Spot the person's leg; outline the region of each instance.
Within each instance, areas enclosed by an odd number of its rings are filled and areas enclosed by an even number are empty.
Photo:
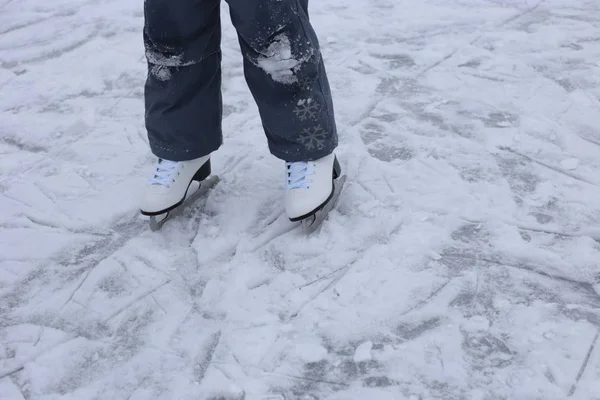
[[[271,153],[278,158],[289,162],[316,160],[331,154],[337,146],[338,140],[331,94],[317,36],[309,21],[308,10],[308,0],[228,0],[233,24],[237,30],[243,55],[246,81],[257,104]]]
[[[144,0],[145,23],[143,35],[148,65],[148,74],[145,87],[145,120],[151,152],[159,158],[174,161],[182,161],[194,159],[207,155],[219,148],[222,143],[221,121],[222,115],[221,84],[221,56],[220,47],[221,33],[219,0]]]

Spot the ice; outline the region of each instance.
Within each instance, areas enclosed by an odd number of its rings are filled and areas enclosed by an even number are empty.
[[[319,230],[307,236],[283,214],[282,162],[269,154],[256,107],[245,83],[238,41],[223,1],[223,53],[224,145],[213,158],[213,170],[222,179],[207,197],[154,233],[138,214],[138,200],[153,162],[144,127],[143,87],[148,72],[142,40],[142,2],[129,0],[0,1],[0,400],[166,399],[289,400],[553,399],[599,400],[600,364],[600,174],[600,10],[595,2],[580,0],[404,0],[326,0],[310,3],[311,19],[318,34],[332,89],[340,137],[338,153],[347,180],[337,206]],[[284,32],[259,62],[276,80],[292,83],[289,39]],[[304,97],[297,99],[297,114],[309,116],[319,104]],[[182,59],[156,60],[170,67],[182,63]]]

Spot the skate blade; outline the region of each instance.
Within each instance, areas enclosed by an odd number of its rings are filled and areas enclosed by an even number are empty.
[[[184,201],[176,208],[166,213],[150,217],[149,223],[151,231],[159,231],[167,221],[180,214],[186,208],[200,198],[207,194],[207,192],[219,182],[219,176],[213,175],[200,182],[193,181],[189,188],[193,190],[187,190],[192,193],[187,195]],[[191,185],[199,185],[195,188]]]
[[[312,233],[318,229],[321,225],[327,218],[330,211],[334,208],[337,203],[339,199],[340,194],[342,190],[346,180],[346,174],[334,180],[334,192],[332,197],[328,203],[320,210],[310,216],[306,218],[301,221],[302,230],[307,234]]]

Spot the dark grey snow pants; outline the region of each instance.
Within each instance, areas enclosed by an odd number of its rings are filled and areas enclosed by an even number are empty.
[[[307,0],[227,0],[244,59],[244,76],[257,105],[271,154],[285,161],[304,161],[317,159],[332,153],[338,142],[330,89],[317,37],[309,21]],[[220,0],[145,0],[145,17],[144,40],[148,65],[148,75],[145,88],[146,124],[151,150],[157,157],[177,161],[189,160],[206,155],[218,149],[222,145],[221,49]]]

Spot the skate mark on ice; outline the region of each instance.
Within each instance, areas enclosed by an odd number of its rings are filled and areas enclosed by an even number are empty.
[[[495,370],[509,366],[517,355],[517,353],[509,348],[505,341],[485,331],[472,332],[460,331],[463,335],[463,340],[462,347],[468,357],[469,357],[471,365],[481,369],[490,369]]]
[[[502,128],[519,127],[519,116],[508,112],[493,112],[488,115],[486,119],[482,119],[486,127],[495,128]]]
[[[420,72],[410,78],[401,78],[389,71],[383,71],[377,68],[369,66],[373,71],[378,72],[386,76],[386,78],[381,78],[383,82],[390,79],[397,81],[400,79],[404,79],[404,82],[399,87],[394,89],[399,95],[405,92],[407,88],[430,71],[441,65],[452,58],[466,47],[474,45],[489,32],[494,30],[488,28],[472,39],[460,45],[439,59],[423,67]],[[373,111],[388,97],[386,92],[382,93],[377,93],[367,106],[364,112],[360,114],[357,118],[349,123],[350,126],[356,126],[367,118],[372,115]],[[534,5],[494,25],[493,29],[498,29],[503,27],[533,12],[543,4],[546,0],[540,0]]]
[[[31,398],[30,394],[29,389],[26,385],[19,384],[19,383],[15,376],[9,376],[4,379],[10,380],[9,381],[16,390],[17,390],[21,397],[19,398],[13,399],[16,400],[27,400]],[[1,378],[0,380],[0,385],[1,383]]]
[[[400,314],[399,317],[405,316],[417,310],[422,308],[428,304],[429,304],[431,300],[438,296],[455,278],[450,278],[440,285],[434,290],[425,298],[419,301],[414,305],[405,311]]]
[[[363,386],[370,388],[385,388],[393,386],[399,386],[399,382],[393,380],[386,376],[371,376],[363,379]]]
[[[262,232],[249,244],[249,247],[243,246],[240,250],[244,252],[251,252],[253,253],[260,249],[265,247],[277,239],[299,228],[299,224],[291,224],[284,214],[281,214],[273,223],[269,224],[275,226],[273,228]],[[278,226],[274,223],[278,221],[283,221]]]
[[[393,140],[400,141],[396,138],[392,139],[383,132],[390,131],[390,128],[385,128],[379,124],[375,123],[368,123],[361,131],[361,138],[366,147],[368,152],[371,156],[384,162],[390,162],[397,160],[407,161],[413,158],[413,152],[405,146],[400,147],[390,142]]]
[[[0,184],[11,180],[16,176],[21,177],[33,171],[38,171],[43,170],[49,163],[53,163],[60,159],[61,155],[72,145],[85,137],[85,132],[89,132],[89,126],[88,126],[80,120],[79,121],[69,126],[65,131],[69,135],[62,135],[68,139],[62,143],[57,143],[51,148],[44,148],[44,151],[40,152],[45,154],[45,157],[34,161],[28,165],[15,170],[16,174],[6,174],[6,176],[0,175]],[[53,202],[52,197],[47,195],[39,183],[35,181],[32,183],[41,191]],[[28,145],[22,144],[23,146],[27,146],[30,149],[38,146],[29,144]],[[57,209],[61,209],[57,204]],[[20,143],[23,141],[17,141]]]
[[[301,376],[290,374],[274,372],[270,372],[269,375],[284,377],[306,382],[306,384],[301,387],[302,391],[306,390],[315,386],[314,384],[324,384],[345,387],[351,386],[347,383],[323,379],[318,378],[317,376],[321,376],[322,367],[323,363],[319,362],[316,363],[310,363],[305,365],[305,369],[309,371],[306,376]],[[298,387],[295,388],[298,390]]]
[[[531,13],[532,13],[539,8],[542,4],[546,2],[546,0],[541,0],[532,6],[513,16],[501,22],[501,24],[497,27],[503,27]]]
[[[15,0],[6,0],[1,6],[0,4],[0,9],[4,9],[5,8]]]
[[[571,387],[568,394],[569,397],[575,393],[577,386],[587,367],[591,356],[594,351],[597,342],[600,336],[600,330],[598,330],[593,338],[588,350],[586,356],[583,361],[579,371],[575,379],[575,381]]]
[[[553,229],[552,227],[544,226],[543,224],[537,225],[530,223],[525,223],[518,221],[501,219],[499,220],[478,220],[463,218],[466,221],[475,225],[477,230],[483,224],[491,222],[499,222],[517,228],[523,234],[529,236],[528,232],[532,232],[554,236],[558,239],[562,239],[584,237],[588,237],[596,241],[600,241],[600,234],[583,230],[579,232],[570,232],[559,229]],[[551,216],[543,217],[544,218],[552,218]],[[453,239],[458,240],[455,236]],[[452,234],[456,236],[456,232]],[[530,236],[528,240],[532,239]]]
[[[51,351],[57,347],[64,345],[74,340],[78,339],[77,335],[76,337],[71,337],[65,340],[60,341],[49,346],[34,353],[15,363],[16,365],[11,366],[0,369],[0,380],[4,378],[9,377],[14,374],[23,370],[28,363],[31,362],[40,356],[46,353]]]
[[[503,177],[506,181],[511,189],[514,200],[517,205],[521,205],[524,201],[520,197],[529,194],[534,193],[541,181],[541,177],[539,175],[535,174],[530,165],[525,159],[514,157],[506,157],[500,154],[496,156],[496,163]]]
[[[386,388],[401,385],[396,381],[387,376],[384,365],[376,359],[379,352],[384,352],[384,344],[390,344],[394,341],[383,337],[381,340],[373,340],[372,347],[372,359],[357,359],[356,355],[360,346],[367,341],[354,342],[347,344],[340,344],[324,343],[328,353],[327,359],[305,363],[302,367],[302,374],[285,374],[271,373],[271,375],[288,377],[298,381],[284,392],[285,398],[298,399],[319,399],[328,397],[340,391],[357,385],[369,388]]]
[[[168,280],[141,294],[132,299],[123,306],[116,310],[104,319],[104,322],[108,322],[120,314],[124,311],[145,298],[150,296],[158,290],[172,281],[171,279]]]
[[[525,271],[548,279],[557,283],[564,283],[572,286],[574,291],[584,294],[591,302],[595,307],[600,307],[600,296],[594,288],[594,283],[572,279],[564,276],[556,275],[550,273],[543,270],[538,266],[534,266],[523,263],[511,263],[503,260],[488,258],[470,254],[460,254],[444,253],[440,261],[446,265],[449,261],[452,265],[453,260],[470,261],[469,268],[473,268],[482,263]],[[559,270],[557,267],[553,269]]]
[[[298,306],[296,308],[292,313],[284,319],[288,322],[296,318],[302,310],[302,309],[315,300],[322,294],[332,288],[346,275],[349,270],[358,260],[355,260],[347,265],[339,268],[324,276],[316,279],[295,289],[297,290],[301,290],[316,283],[324,280],[333,276],[333,278],[325,285],[312,294]]]
[[[416,66],[416,64],[413,58],[406,54],[390,54],[374,53],[370,53],[370,56],[379,59],[388,61],[388,68],[394,70],[406,68],[410,68]]]
[[[196,382],[200,383],[204,378],[213,358],[221,338],[221,332],[220,330],[214,334],[213,334],[206,348],[204,356],[200,359],[195,361],[194,370],[194,375]]]
[[[253,224],[251,226],[248,230],[255,238],[263,234],[268,233],[268,229],[281,219],[285,218],[283,210],[278,206],[274,206],[273,199],[269,198],[260,204],[257,209]]]
[[[578,133],[577,136],[583,140],[587,142],[595,145],[600,147],[600,140],[599,140],[595,138],[590,138]]]
[[[301,374],[275,372],[271,372],[267,375],[293,380],[293,384],[286,390],[284,390],[284,399],[320,399],[326,393],[334,393],[351,386],[350,382],[353,377],[350,373],[346,374],[342,366],[337,368],[327,361],[324,360],[316,362],[310,362],[303,365]]]
[[[405,341],[410,341],[415,339],[441,326],[444,321],[441,317],[435,317],[417,324],[403,323],[397,326],[395,330],[396,334]]]
[[[45,17],[40,18],[30,21],[14,25],[7,28],[3,30],[0,30],[0,35],[9,33],[17,30],[31,27],[40,23],[56,17],[64,16],[65,15],[58,14],[56,15],[52,15]]]
[[[600,187],[598,183],[589,180],[573,172],[568,171],[548,164],[542,161],[534,159],[509,147],[498,147],[499,150],[506,151],[521,157],[531,162],[542,166],[561,174],[587,184],[592,185],[596,187]]]
[[[54,59],[59,58],[64,55],[72,52],[80,48],[89,43],[94,39],[98,37],[98,32],[95,31],[87,35],[84,39],[75,41],[72,43],[61,48],[57,48],[46,52],[39,56],[31,57],[26,58],[19,61],[17,65],[27,65],[42,62],[48,61]]]
[[[385,204],[385,201],[381,197],[376,194],[363,182],[359,179],[355,179],[354,182],[357,185],[361,187],[364,191],[366,193],[374,200],[375,200],[381,204]]]
[[[94,269],[95,267],[96,266],[89,268],[85,275],[78,285],[77,285],[71,293],[67,300],[63,303],[60,309],[63,309],[67,304],[71,302],[76,294],[81,288],[87,280],[90,275]]]
[[[285,253],[277,249],[276,246],[271,246],[263,251],[261,257],[265,262],[268,265],[272,268],[279,271],[286,271],[286,262]]]
[[[450,236],[453,240],[458,241],[465,243],[485,243],[489,242],[489,232],[485,231],[482,226],[481,221],[476,223],[470,223],[463,225],[453,232],[452,232]]]
[[[424,68],[417,74],[415,78],[419,78],[423,76],[428,72],[454,57],[458,52],[468,45],[472,45],[479,40],[482,36],[478,36],[478,37],[469,42],[465,45],[463,45],[455,49],[437,61],[429,65]]]
[[[38,145],[32,144],[23,143],[19,138],[10,136],[6,136],[1,138],[0,139],[0,143],[13,147],[19,150],[28,152],[33,153],[43,153],[47,152],[47,148]]]
[[[528,214],[532,216],[535,218],[538,223],[543,224],[547,224],[553,221],[555,219],[552,216],[541,212],[533,212]]]
[[[204,265],[210,265],[217,262],[221,262],[226,263],[230,261],[235,257],[239,250],[238,247],[240,242],[236,242],[227,246],[221,251],[213,255],[209,258],[203,260],[202,263]]]
[[[118,223],[110,228],[108,232],[102,239],[89,242],[78,249],[68,250],[64,251],[62,256],[56,258],[52,261],[57,264],[64,267],[74,266],[93,267],[114,254],[126,245],[133,238],[137,236],[146,230],[146,225],[136,217]]]
[[[386,162],[391,162],[396,160],[407,161],[413,158],[412,150],[405,148],[386,145],[378,144],[378,145],[368,148],[368,151],[371,156],[381,161]]]
[[[84,275],[80,282],[75,286],[61,307],[62,308],[74,299],[77,292],[84,284],[95,268],[101,263],[114,255],[123,248],[134,238],[147,231],[146,221],[140,220],[136,213],[136,215],[112,226],[107,233],[99,234],[100,239],[87,242],[74,248],[63,250],[61,255],[50,260],[49,264],[58,266],[65,284]],[[30,297],[25,295],[30,288],[36,286],[38,282],[49,277],[48,263],[34,270],[13,292],[9,297],[8,307],[16,307],[22,298]],[[182,211],[181,215],[187,215],[194,212],[196,217],[187,219],[194,232],[196,232],[203,216],[198,210],[202,210],[206,202],[206,196]],[[64,267],[76,267],[75,269]]]
[[[352,265],[348,265],[339,268],[327,274],[317,278],[312,281],[309,282],[298,287],[297,289],[302,289],[324,280],[343,271],[343,270],[347,269]]]
[[[231,175],[231,173],[237,169],[237,167],[249,158],[249,154],[244,154],[240,156],[232,156],[227,159],[224,163],[227,167],[227,168],[223,170],[218,174],[226,177]]]

